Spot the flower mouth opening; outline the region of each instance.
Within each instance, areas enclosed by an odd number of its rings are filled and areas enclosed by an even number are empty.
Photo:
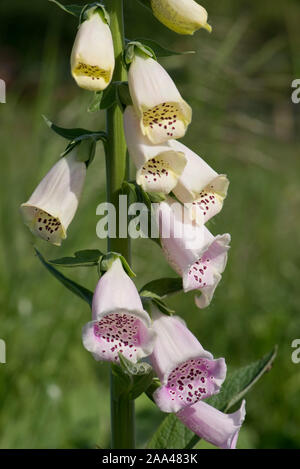
[[[59,218],[53,216],[47,212],[37,207],[28,205],[22,205],[21,209],[25,220],[30,229],[34,234],[51,243],[55,245],[61,245],[61,240],[66,238],[65,231],[59,219]]]
[[[79,62],[73,70],[73,74],[76,76],[84,76],[89,77],[93,80],[98,80],[102,79],[107,83],[109,83],[111,75],[111,70],[106,70],[102,69],[96,65],[90,65],[83,62]]]
[[[167,386],[169,389],[169,393],[172,400],[175,400],[175,396],[182,401],[189,405],[198,401],[206,397],[208,384],[209,380],[213,380],[213,376],[209,376],[209,368],[207,360],[199,358],[197,359],[192,359],[175,368],[169,375]]]
[[[165,152],[147,161],[137,173],[137,182],[146,190],[154,192],[159,192],[169,194],[176,185],[185,165],[185,158],[183,153]]]
[[[97,350],[96,354],[98,359],[102,360],[118,362],[119,358],[118,354],[121,353],[128,359],[134,362],[136,362],[140,355],[140,350],[147,335],[147,328],[141,319],[127,313],[121,311],[115,313],[109,314],[98,320],[93,322],[93,335],[97,343]]]
[[[221,175],[216,178],[209,184],[198,194],[194,194],[194,201],[191,202],[190,208],[191,218],[201,224],[204,222],[205,223],[210,219],[219,213],[222,209],[225,197],[226,197],[229,183],[226,176]]]
[[[189,406],[209,397],[217,392],[219,388],[218,377],[220,373],[220,363],[216,360],[212,360],[201,357],[190,359],[179,365],[171,371],[167,377],[167,382],[154,393],[155,400],[159,403],[159,407],[166,412],[177,412],[184,407]]]
[[[147,135],[152,141],[151,135],[154,134],[159,141],[163,141],[166,139],[178,138],[184,135],[185,124],[183,120],[182,112],[177,103],[165,102],[143,111],[142,120],[143,133]]]
[[[224,198],[218,195],[210,186],[201,191],[197,199],[191,203],[190,209],[191,215],[192,220],[197,220],[200,224],[205,223],[211,218],[216,215],[221,211],[223,204]]]

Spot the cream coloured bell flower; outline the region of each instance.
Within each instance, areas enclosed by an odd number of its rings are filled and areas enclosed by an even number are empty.
[[[101,8],[96,7],[90,9],[86,12],[87,18],[79,27],[72,50],[71,57],[71,71],[72,75],[79,87],[92,91],[102,91],[108,86],[112,79],[115,63],[114,51],[112,35],[103,12]]]
[[[157,192],[169,194],[177,184],[178,180],[184,169],[186,162],[185,156],[183,152],[174,150],[168,141],[158,145],[152,144],[142,133],[139,124],[139,120],[134,110],[133,106],[127,106],[124,115],[124,125],[125,135],[129,153],[134,162],[137,169],[136,176],[136,181],[146,192]]]
[[[66,238],[67,229],[75,215],[78,205],[86,175],[86,164],[77,159],[77,149],[76,147],[66,156],[61,158],[46,175],[39,184],[27,202],[22,204],[20,209],[25,223],[34,234],[51,243],[58,246],[61,245],[62,240]]]
[[[200,28],[204,28],[209,32],[213,31],[211,27],[207,22],[208,15],[207,11],[194,0],[151,0],[151,6],[155,17],[162,23],[170,29],[180,34],[187,34],[191,35]]]
[[[159,229],[161,246],[167,260],[170,265],[183,279],[183,288],[185,292],[197,290],[201,292],[201,296],[195,298],[196,305],[201,309],[207,307],[210,303],[213,297],[215,290],[221,279],[227,263],[227,255],[231,238],[229,234],[226,234],[214,236],[204,225],[198,225],[195,221],[191,220],[187,209],[182,205],[173,201],[169,196],[166,200],[156,205],[155,210],[155,214]]]
[[[141,131],[153,144],[159,144],[171,139],[175,139],[183,137],[190,122],[192,117],[192,109],[182,98],[174,82],[162,66],[154,59],[138,52],[137,52],[131,62],[128,74],[128,81],[130,93],[135,110],[139,118]]]
[[[213,169],[199,156],[190,149],[178,141],[175,140],[170,143],[174,150],[183,152],[187,160],[187,163],[178,180],[178,182],[173,191],[179,201],[187,205],[189,203],[189,207],[191,218],[201,223],[205,223],[220,212],[222,209],[225,197],[226,199],[229,182],[226,175],[219,174]]]

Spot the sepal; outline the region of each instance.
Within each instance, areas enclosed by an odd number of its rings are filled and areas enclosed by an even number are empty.
[[[104,5],[99,2],[93,2],[95,3],[85,5],[82,9],[80,14],[79,17],[79,24],[80,24],[86,20],[90,19],[91,16],[96,12],[101,16],[102,20],[104,20],[109,26],[110,24],[110,17]]]
[[[143,362],[133,363],[125,357],[119,352],[119,357],[120,367],[128,379],[129,383],[127,390],[129,399],[133,400],[140,396],[144,391],[145,393],[151,384],[154,377],[154,373],[153,369],[149,363]]]
[[[108,271],[116,259],[120,259],[121,262],[124,269],[128,276],[132,278],[136,276],[136,275],[131,268],[124,256],[118,253],[114,252],[108,252],[107,254],[103,255],[100,261],[100,264],[99,271],[103,274]]]
[[[123,55],[123,60],[126,67],[129,67],[133,60],[135,56],[136,55],[140,55],[157,60],[155,53],[152,48],[146,45],[139,41],[127,41],[127,42]]]

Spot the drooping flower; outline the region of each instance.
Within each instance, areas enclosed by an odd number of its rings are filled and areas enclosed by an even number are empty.
[[[101,8],[96,7],[90,9],[86,12],[87,18],[79,27],[72,50],[71,57],[71,73],[77,84],[82,88],[93,91],[100,91],[106,89],[112,79],[115,63],[114,52],[112,35],[103,12]]]
[[[198,225],[195,221],[191,220],[187,209],[179,203],[175,203],[171,198],[167,198],[166,200],[156,205],[155,213],[159,229],[162,248],[168,262],[183,279],[183,287],[185,292],[196,290],[201,291],[201,296],[195,299],[196,303],[199,308],[205,308],[210,304],[215,290],[221,279],[221,275],[226,267],[227,259],[227,252],[229,248],[230,238],[229,234],[213,236],[204,225]]]
[[[186,159],[184,153],[174,150],[168,141],[159,145],[152,144],[147,137],[142,134],[139,124],[139,120],[134,110],[133,106],[127,106],[124,115],[124,125],[125,135],[129,152],[137,168],[136,178],[137,184],[141,185],[145,191],[153,192],[170,193],[177,183],[178,179],[182,173],[186,163]]]
[[[180,34],[187,34],[191,35],[200,28],[203,28],[210,32],[213,30],[207,22],[208,15],[206,10],[196,2],[193,0],[151,0],[151,4],[154,16],[161,22],[170,29]]]
[[[226,197],[229,184],[226,175],[220,175],[215,171],[200,157],[186,146],[175,140],[170,142],[174,150],[183,152],[187,158],[187,163],[180,177],[176,186],[173,191],[179,201],[186,204],[190,202],[190,210],[191,218],[205,223],[220,212],[223,206],[223,202]]]
[[[128,359],[135,363],[139,359],[149,355],[153,349],[154,333],[151,327],[151,320],[148,314],[143,308],[139,294],[133,282],[125,272],[118,257],[105,274],[100,279],[94,293],[92,307],[92,321],[86,324],[83,329],[83,344],[86,349],[91,352],[96,360],[118,362],[119,358],[117,354],[121,353]]]
[[[175,413],[186,407],[191,405],[214,394],[218,393],[226,375],[226,364],[223,358],[217,359],[213,359],[212,354],[204,350],[202,346],[197,339],[190,331],[179,317],[172,317],[161,314],[156,308],[152,307],[153,328],[156,333],[156,338],[154,348],[150,358],[151,363],[161,382],[161,387],[154,392],[153,397],[157,405],[162,411]]]
[[[159,408],[165,412],[172,412],[192,431],[205,440],[218,447],[232,449],[236,447],[239,431],[245,417],[245,400],[237,412],[230,414],[226,414],[207,404],[203,400],[219,392],[226,376],[226,366],[224,358],[214,359],[209,352],[205,351],[197,339],[186,326],[181,318],[162,315],[153,305],[151,311],[156,339],[154,349],[149,359],[161,382],[161,386],[154,392],[153,397]]]
[[[34,234],[51,243],[58,246],[61,245],[62,240],[66,238],[67,229],[73,218],[76,212],[86,175],[86,163],[77,160],[77,149],[75,148],[66,156],[60,159],[45,176],[39,184],[27,202],[21,205],[21,213],[26,224]]]
[[[191,121],[192,113],[191,107],[184,101],[172,79],[161,65],[155,60],[137,52],[130,66],[128,76],[128,81],[130,93],[136,113],[139,117],[140,125],[143,135],[147,136],[152,143],[157,144],[163,143],[170,139],[176,139],[184,136],[187,128]]]
[[[201,438],[218,447],[224,449],[235,449],[237,443],[239,432],[246,415],[245,406],[245,400],[244,400],[239,410],[230,414],[226,414],[222,412],[202,401],[200,401],[188,407],[184,408],[176,414],[180,421]]]

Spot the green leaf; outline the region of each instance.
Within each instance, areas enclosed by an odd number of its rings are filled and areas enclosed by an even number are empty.
[[[159,296],[152,292],[146,291],[145,290],[140,294],[144,309],[148,310],[148,306],[149,308],[151,302],[155,304],[163,314],[170,315],[174,314],[175,312],[174,310],[170,308],[163,302]]]
[[[150,282],[143,286],[140,291],[140,295],[145,294],[142,292],[146,291],[154,293],[160,298],[164,298],[168,296],[183,291],[182,279],[178,277],[179,278],[161,278]]]
[[[138,201],[144,203],[151,212],[151,200],[147,192],[143,190],[143,188],[137,184],[135,183],[134,182],[136,191]]]
[[[129,196],[131,195],[133,200],[133,202],[137,202],[138,198],[136,190],[136,185],[127,181],[125,181],[122,183],[121,192],[119,193]]]
[[[78,144],[77,152],[77,156],[78,160],[83,162],[86,163],[87,168],[90,165],[94,159],[96,150],[96,141],[94,137],[88,137],[83,139],[79,142],[75,143]]]
[[[194,51],[187,51],[179,52],[171,50],[170,50],[159,44],[157,42],[150,39],[144,38],[138,38],[134,41],[141,43],[145,46],[152,50],[157,58],[162,57],[166,57],[180,55],[193,54],[196,52]]]
[[[150,4],[150,0],[138,0],[138,3],[142,4],[145,7],[152,12],[152,9]]]
[[[64,267],[82,267],[97,266],[103,254],[98,250],[83,250],[75,252],[74,257],[66,257],[55,259],[48,261],[53,265]]]
[[[80,17],[81,12],[84,5],[64,5],[58,1],[56,0],[48,0],[51,2],[55,4],[59,7],[64,11],[74,16],[79,17]]]
[[[79,284],[68,278],[63,275],[46,260],[39,251],[35,247],[35,251],[39,259],[46,269],[58,280],[68,289],[85,301],[92,307],[92,304],[93,292],[92,292]]]
[[[132,99],[129,90],[128,82],[120,82],[117,88],[117,97],[119,102],[122,106],[125,109],[127,105],[132,105]]]
[[[245,367],[239,369],[230,374],[223,385],[219,394],[204,401],[226,413],[246,395],[252,387],[271,367],[277,353],[277,346],[274,350],[266,355],[261,359]],[[174,414],[169,414],[164,420],[148,444],[147,448],[158,449],[162,448],[177,449],[191,449],[199,442],[200,438],[184,426],[177,418]]]
[[[101,110],[108,109],[114,104],[118,102],[118,98],[117,93],[118,87],[121,86],[122,82],[113,82],[103,91],[94,93],[94,97],[88,109],[88,112],[96,112]]]
[[[170,414],[169,416],[165,418],[147,445],[147,449],[181,449],[186,448],[187,442],[195,435],[187,427],[180,422],[174,414]]]
[[[119,82],[114,82],[110,84],[110,86],[103,92],[103,96],[102,100],[100,104],[100,108],[101,110],[108,109],[117,102],[117,89],[119,85]]]
[[[165,200],[166,200],[166,195],[162,193],[147,192],[147,193],[149,197],[151,202],[154,203],[159,203]]]
[[[266,355],[260,360],[242,368],[234,371],[222,386],[220,393],[207,399],[206,402],[220,410],[226,412],[241,400],[251,388],[266,372],[270,370],[277,354],[277,347],[275,347],[273,351]]]
[[[91,102],[88,107],[88,112],[91,113],[97,112],[100,110],[100,106],[102,99],[103,95],[103,91],[97,91],[96,93],[95,91]]]
[[[79,141],[86,138],[94,138],[97,140],[106,140],[106,133],[102,131],[91,131],[86,129],[78,128],[63,128],[56,125],[52,122],[45,116],[43,116],[44,119],[49,128],[50,128],[59,135],[64,138],[70,141]]]
[[[147,391],[147,390],[151,384],[154,376],[154,373],[152,369],[146,374],[133,376],[133,382],[131,391],[129,393],[129,398],[133,400],[137,398],[142,394]]]
[[[163,314],[169,315],[169,316],[174,314],[175,312],[176,311],[166,305],[160,298],[153,298],[152,301],[159,309]]]

